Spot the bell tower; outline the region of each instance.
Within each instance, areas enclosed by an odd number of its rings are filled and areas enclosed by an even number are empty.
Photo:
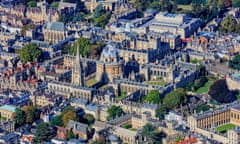
[[[73,64],[72,75],[72,82],[74,85],[83,86],[84,86],[84,69],[81,61],[80,60],[79,50],[79,46],[77,46],[77,50],[75,59]]]

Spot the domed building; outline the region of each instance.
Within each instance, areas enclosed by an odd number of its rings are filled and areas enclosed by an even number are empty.
[[[103,50],[101,54],[100,59],[97,63],[96,66],[96,80],[100,81],[101,80],[107,80],[111,82],[112,82],[113,78],[118,77],[122,77],[123,71],[123,64],[124,64],[123,60],[121,60],[118,54],[118,52],[115,46],[110,42],[108,44]]]

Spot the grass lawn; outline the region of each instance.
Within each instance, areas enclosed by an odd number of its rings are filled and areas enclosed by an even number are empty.
[[[133,128],[128,129],[132,131],[137,131],[137,129]]]
[[[206,82],[204,86],[198,89],[197,89],[195,93],[200,94],[207,93],[208,92],[210,87],[213,83],[212,81],[207,81],[209,82]]]
[[[148,81],[147,84],[154,85],[163,86],[167,83],[166,82],[162,80],[157,80],[159,81]]]
[[[119,97],[118,97],[121,101],[124,97],[125,99],[125,97],[127,94],[127,92],[121,92]]]
[[[237,126],[233,124],[227,124],[225,125],[224,125],[217,127],[217,131],[220,133],[226,133],[228,130],[233,129]]]
[[[8,119],[5,117],[1,117],[1,120],[6,121]]]
[[[90,87],[97,83],[98,82],[94,79],[96,78],[90,78],[92,79],[88,79],[86,82],[86,86]]]
[[[182,11],[191,11],[192,10],[192,6],[190,5],[178,5],[178,9],[182,9]]]

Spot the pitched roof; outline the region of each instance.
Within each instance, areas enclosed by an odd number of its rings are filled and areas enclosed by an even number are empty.
[[[60,22],[47,22],[46,27],[46,29],[50,30],[61,31],[65,31],[65,27],[64,23]]]
[[[14,106],[8,105],[4,105],[0,107],[0,109],[12,112],[15,112],[16,107]]]
[[[88,125],[78,122],[71,120],[70,119],[67,125],[67,128],[71,129],[72,128],[77,131],[80,132],[85,133],[83,134],[87,134],[87,131]]]

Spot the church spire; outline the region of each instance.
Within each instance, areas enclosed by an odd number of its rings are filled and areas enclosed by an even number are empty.
[[[72,83],[80,86],[84,86],[84,70],[82,66],[84,65],[81,64],[79,50],[79,45],[77,45],[77,49],[75,59],[73,65],[74,63],[72,73]]]

